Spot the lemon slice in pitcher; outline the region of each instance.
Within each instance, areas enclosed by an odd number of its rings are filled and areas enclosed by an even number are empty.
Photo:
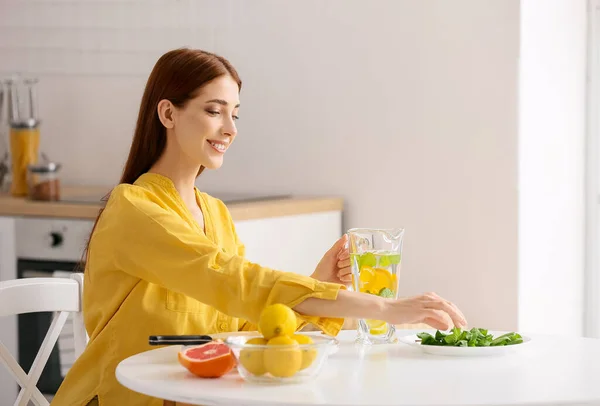
[[[375,335],[385,334],[387,331],[387,324],[384,320],[379,320],[367,319],[366,322],[370,329],[370,334]]]
[[[371,290],[376,294],[384,288],[389,288],[387,289],[395,290],[396,288],[394,283],[394,279],[391,273],[385,269],[381,268],[373,268],[374,276],[371,280],[369,284]]]
[[[359,280],[364,284],[371,282],[375,275],[373,268],[369,266],[363,266],[360,270]]]

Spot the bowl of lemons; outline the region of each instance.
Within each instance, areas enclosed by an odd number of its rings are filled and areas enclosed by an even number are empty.
[[[234,335],[226,338],[225,343],[233,352],[237,360],[237,370],[241,377],[249,382],[268,383],[294,383],[305,382],[314,378],[320,373],[329,356],[338,349],[338,341],[333,338],[321,335],[311,335],[296,331],[297,324],[294,312],[284,305],[275,304],[265,308],[261,314],[258,332],[241,335]]]

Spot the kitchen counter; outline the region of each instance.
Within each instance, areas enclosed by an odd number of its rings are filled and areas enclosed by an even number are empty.
[[[91,220],[95,219],[103,205],[101,198],[107,194],[110,189],[101,187],[75,187],[71,186],[61,188],[61,201],[54,202],[38,201],[14,197],[9,194],[0,194],[0,216],[87,219]],[[339,198],[284,196],[263,197],[249,196],[246,200],[241,196],[225,195],[221,196],[217,193],[212,195],[223,200],[229,209],[234,221],[240,221],[294,215],[343,210],[343,200]]]

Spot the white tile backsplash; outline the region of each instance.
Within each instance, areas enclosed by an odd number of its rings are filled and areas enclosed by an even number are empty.
[[[146,75],[158,56],[169,49],[184,46],[191,46],[212,49],[214,27],[226,19],[226,10],[219,14],[211,13],[211,4],[201,6],[190,0],[172,1],[161,0],[85,1],[48,0],[40,1],[27,0],[17,1],[3,1],[0,19],[0,76],[19,72],[38,75],[54,75],[117,76]]]

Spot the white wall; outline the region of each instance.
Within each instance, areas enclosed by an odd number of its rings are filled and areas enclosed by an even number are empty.
[[[39,73],[44,151],[64,164],[65,181],[108,185],[117,181],[128,148],[145,79],[158,55],[171,48],[186,45],[219,52],[234,62],[244,80],[239,137],[220,171],[203,175],[198,185],[207,190],[259,191],[342,196],[346,199],[345,227],[403,227],[407,228],[401,294],[414,294],[431,289],[458,303],[474,326],[515,329],[517,321],[517,124],[519,0],[385,0],[203,1],[179,0],[59,1],[3,0],[0,7],[0,73],[21,70]]]
[[[600,114],[600,60],[600,0],[590,0],[588,27],[589,39],[587,46],[588,50],[588,77],[587,108],[586,173],[586,249],[586,257],[585,266],[586,270],[585,281],[586,294],[585,315],[585,325],[584,334],[587,336],[600,338],[600,201]]]
[[[540,332],[552,332],[560,325],[560,332],[577,335],[583,333],[584,233],[585,99],[586,43],[586,0],[522,0],[521,5],[521,27],[519,151],[519,329]]]

